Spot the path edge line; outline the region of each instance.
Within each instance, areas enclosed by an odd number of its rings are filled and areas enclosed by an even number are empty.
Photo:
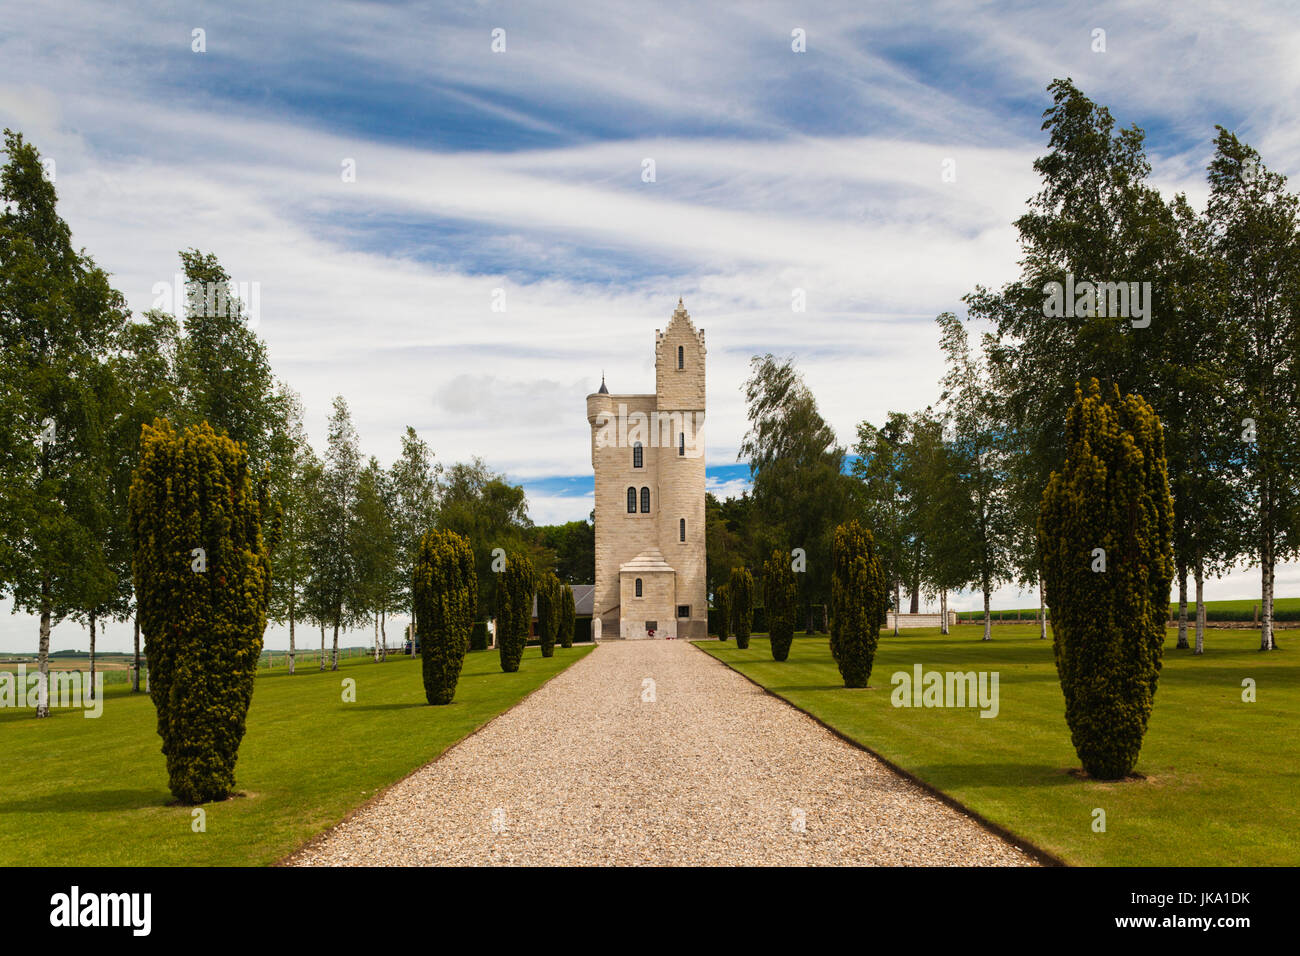
[[[510,713],[561,676],[567,673],[571,667],[589,658],[598,650],[600,643],[595,641],[591,651],[553,675],[510,706],[450,745],[434,759],[416,767],[402,777],[379,789],[363,803],[356,806],[337,822],[320,831],[280,859],[266,865],[270,867],[287,867],[293,865],[292,860],[317,845],[335,830],[347,823],[354,817],[380,800],[392,789],[428,767],[440,761],[457,748],[489,727],[498,720]]]
[[[1003,826],[989,819],[858,740],[850,736],[781,694],[771,689],[699,646],[704,642],[693,640],[688,642],[707,657],[745,679],[768,695],[784,703],[812,720],[841,740],[873,757],[892,771],[903,777],[946,805],[967,817],[984,829],[1009,842],[1045,866],[1069,868],[1070,864]]]

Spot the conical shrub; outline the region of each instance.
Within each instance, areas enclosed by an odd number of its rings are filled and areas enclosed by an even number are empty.
[[[562,584],[558,641],[561,647],[570,649],[573,645],[576,623],[576,610],[573,590],[570,585]]]
[[[732,570],[728,588],[728,593],[730,604],[731,628],[736,638],[738,649],[747,649],[752,628],[754,583],[752,574],[745,567],[737,567]]]
[[[475,556],[468,540],[454,532],[434,530],[423,535],[417,550],[413,573],[414,608],[421,653],[423,682],[428,703],[434,705],[450,704],[453,700],[469,642],[478,600],[478,586]]]
[[[1043,496],[1038,525],[1038,543],[1043,570],[1045,596],[1052,620],[1055,656],[1072,742],[1086,772],[1100,779],[1121,779],[1135,767],[1148,723],[1161,664],[1174,564],[1172,550],[1173,505],[1168,481],[1162,424],[1146,400],[1130,394],[1121,401],[1117,387],[1105,401],[1096,379],[1091,380],[1086,397],[1079,388],[1066,421],[1067,456],[1062,470],[1052,474]]]
[[[763,567],[763,587],[766,617],[772,654],[775,661],[783,661],[787,659],[792,642],[796,624],[797,608],[797,583],[789,554],[778,549],[773,551]]]
[[[521,553],[511,552],[506,555],[504,568],[500,571],[497,592],[497,628],[496,635],[502,670],[509,673],[518,671],[531,628],[531,607],[535,588],[536,576],[533,563]]]
[[[884,572],[875,548],[873,535],[854,520],[836,527],[833,541],[832,602],[830,648],[847,688],[867,688],[879,639],[879,631],[885,621],[888,596]]]
[[[133,473],[129,502],[133,552],[133,576],[149,673],[149,691],[156,710],[172,795],[187,805],[222,799],[234,792],[236,763],[263,641],[272,573],[262,534],[260,501],[249,478],[246,449],[204,423],[177,433],[168,422],[161,420],[143,428],[139,463]]]

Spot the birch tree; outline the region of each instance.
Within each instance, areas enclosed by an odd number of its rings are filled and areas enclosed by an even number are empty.
[[[1236,373],[1231,386],[1240,420],[1240,453],[1245,463],[1249,518],[1245,530],[1254,543],[1251,559],[1261,572],[1261,651],[1277,648],[1273,631],[1274,580],[1276,563],[1297,551],[1296,515],[1300,507],[1296,478],[1300,455],[1295,436],[1300,432],[1300,241],[1297,237],[1297,197],[1286,190],[1286,178],[1264,167],[1257,152],[1220,126],[1215,155],[1209,167],[1210,196],[1207,208],[1219,306],[1226,321],[1224,343]]]
[[[102,535],[109,522],[109,459],[106,426],[111,380],[109,363],[113,342],[127,319],[124,302],[89,256],[73,251],[69,226],[57,215],[55,187],[45,176],[38,151],[17,133],[4,131],[5,166],[0,171],[0,352],[5,358],[0,364],[0,590],[11,595],[16,609],[39,616],[38,668],[41,692],[35,716],[48,717],[48,662],[50,629],[60,618],[87,607],[87,600],[114,593],[115,577]]]

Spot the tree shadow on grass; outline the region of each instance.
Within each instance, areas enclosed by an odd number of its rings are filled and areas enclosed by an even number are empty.
[[[11,813],[80,812],[115,812],[123,810],[164,809],[171,803],[173,798],[167,790],[154,788],[136,789],[110,789],[94,790],[72,789],[14,800],[0,802],[0,814]]]
[[[908,770],[916,776],[946,791],[959,787],[1005,787],[1012,786],[1032,788],[1047,787],[1075,787],[1084,782],[1070,774],[1066,768],[1053,764],[1009,763],[944,763],[907,766]]]
[[[377,704],[350,704],[344,705],[349,709],[353,710],[372,711],[385,711],[432,707],[426,701],[419,701],[417,702],[400,702]]]

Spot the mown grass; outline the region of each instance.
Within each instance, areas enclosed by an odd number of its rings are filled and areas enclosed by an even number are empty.
[[[344,659],[338,673],[301,667],[292,678],[282,669],[259,672],[235,775],[243,796],[205,806],[206,832],[193,832],[191,808],[172,804],[151,700],[123,685],[105,687],[103,716],[89,720],[76,710],[55,710],[50,719],[35,721],[30,710],[0,709],[0,726],[4,771],[0,776],[0,865],[257,865],[278,860],[390,784],[434,758],[592,650],[589,646],[557,650],[550,660],[529,648],[518,673],[502,674],[496,651],[469,653],[453,704],[434,708],[425,702],[419,660],[397,658],[378,665],[365,658]],[[343,702],[342,681],[355,679],[356,703]]]
[[[1097,865],[1300,865],[1300,734],[1300,665],[1293,650],[1260,653],[1255,630],[1213,630],[1201,658],[1175,648],[1176,632],[1170,629],[1152,716],[1137,768],[1143,779],[1109,783],[1082,778],[1064,718],[1064,703],[1049,641],[1039,640],[1036,625],[999,625],[990,642],[979,641],[980,627],[958,626],[945,638],[936,629],[881,636],[869,690],[845,690],[824,637],[797,637],[787,662],[773,662],[767,640],[756,637],[744,652],[732,642],[699,642],[699,647],[980,814],[1069,863]],[[981,719],[977,709],[893,707],[891,675],[919,663],[927,670],[999,672],[999,716]],[[1255,680],[1257,702],[1244,703],[1242,681]],[[1106,832],[1093,832],[1095,809],[1105,811]]]

